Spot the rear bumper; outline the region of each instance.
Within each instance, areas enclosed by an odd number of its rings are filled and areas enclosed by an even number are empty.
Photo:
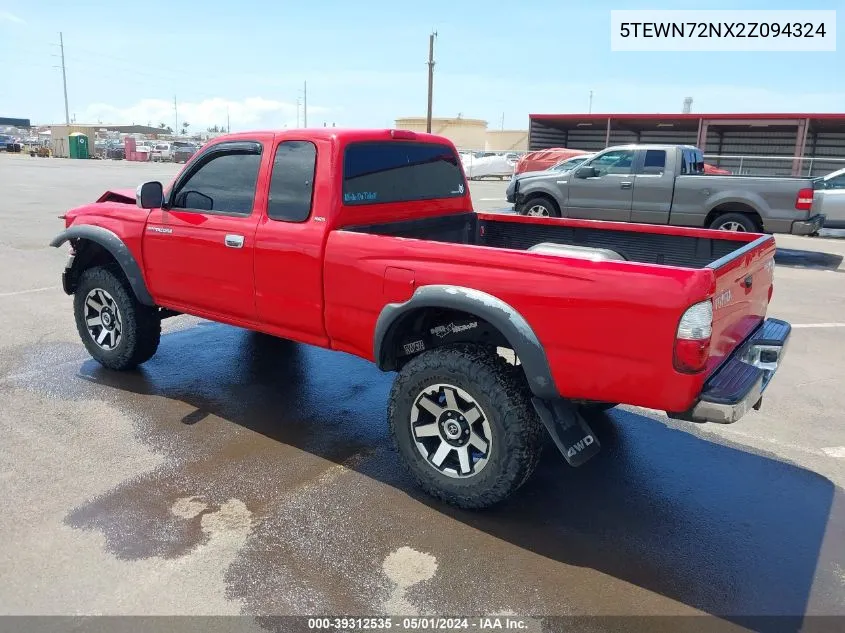
[[[768,319],[739,346],[729,358],[706,382],[697,402],[686,412],[669,414],[671,418],[697,422],[712,422],[729,424],[737,421],[750,410],[760,408],[763,394],[780,365],[785,353],[791,332],[790,323],[775,319]]]
[[[791,233],[795,235],[810,235],[816,233],[824,226],[825,217],[823,214],[810,217],[807,221],[799,221],[793,222],[792,226]]]

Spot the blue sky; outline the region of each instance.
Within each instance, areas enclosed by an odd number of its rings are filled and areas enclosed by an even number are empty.
[[[529,112],[586,112],[589,90],[594,90],[593,112],[679,112],[684,96],[692,96],[696,112],[845,112],[845,55],[840,44],[836,53],[630,53],[610,51],[610,9],[680,8],[678,2],[577,2],[534,0],[511,2],[460,0],[406,3],[371,0],[356,3],[336,0],[291,1],[138,0],[110,1],[0,0],[0,116],[27,117],[38,123],[61,122],[64,117],[61,76],[58,68],[58,31],[64,31],[71,115],[81,122],[174,124],[173,97],[178,97],[180,122],[188,119],[194,129],[224,123],[228,109],[233,130],[294,125],[303,80],[308,80],[309,125],[391,126],[396,117],[425,115],[428,33],[437,29],[434,115],[487,119],[494,127],[525,128]],[[712,2],[683,8],[784,9],[836,9],[842,24],[845,2]]]

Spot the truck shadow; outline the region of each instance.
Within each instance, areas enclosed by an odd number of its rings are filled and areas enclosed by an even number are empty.
[[[775,261],[777,265],[799,268],[806,268],[828,270],[836,271],[839,267],[843,260],[843,256],[838,254],[815,251],[808,251],[797,249],[789,249],[778,246],[775,256]]]
[[[484,512],[468,512],[440,504],[419,493],[404,474],[388,439],[384,415],[387,393],[394,377],[359,359],[215,324],[206,324],[165,336],[159,355],[137,372],[114,373],[86,360],[79,373],[89,383],[179,402],[177,416],[165,409],[148,409],[144,415],[153,419],[139,435],[159,449],[179,453],[174,462],[192,456],[190,474],[209,488],[227,489],[236,479],[240,498],[266,499],[268,490],[283,490],[289,483],[281,467],[266,463],[266,448],[244,457],[241,448],[220,448],[235,439],[185,437],[212,416],[351,469],[404,492],[438,512],[509,543],[561,563],[593,569],[698,609],[731,620],[740,615],[784,615],[798,617],[788,622],[797,628],[807,607],[836,490],[830,481],[811,471],[741,448],[711,441],[628,410],[616,410],[594,422],[604,449],[600,456],[580,469],[571,469],[550,449],[534,477],[506,504]],[[129,485],[137,488],[116,492],[74,512],[67,521],[77,527],[100,527],[117,554],[130,558],[144,535],[138,500],[151,485],[179,490],[185,476],[155,474]],[[227,461],[242,460],[228,471]],[[322,511],[349,512],[329,506]]]

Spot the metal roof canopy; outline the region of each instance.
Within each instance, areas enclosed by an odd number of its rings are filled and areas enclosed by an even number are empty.
[[[529,150],[537,150],[555,146],[588,148],[594,151],[602,147],[647,139],[651,142],[694,143],[707,152],[717,138],[720,153],[724,141],[735,145],[744,139],[746,145],[761,145],[758,152],[756,147],[741,150],[753,154],[772,153],[790,157],[802,157],[815,154],[824,146],[826,155],[845,157],[845,113],[665,113],[619,114],[594,113],[586,114],[529,114]],[[763,138],[776,133],[791,135],[786,142],[793,146],[791,151],[775,150]],[[801,168],[801,160],[795,160],[791,170],[796,176]]]
[[[808,121],[811,129],[824,129],[828,131],[845,131],[845,113],[720,113],[716,114],[698,113],[683,114],[679,113],[607,114],[529,114],[529,122],[537,121],[546,126],[561,130],[582,129],[604,129],[609,121],[612,129],[638,132],[660,130],[674,130],[683,131],[698,130],[699,125],[703,120],[711,128],[765,128],[772,131],[786,131]]]
[[[0,126],[9,126],[14,127],[27,128],[31,127],[30,119],[16,118],[12,118],[0,117]]]

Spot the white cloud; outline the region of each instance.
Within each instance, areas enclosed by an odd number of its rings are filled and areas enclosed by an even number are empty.
[[[8,21],[19,24],[24,24],[25,22],[23,19],[9,12],[4,11],[0,11],[0,21]]]
[[[186,120],[194,132],[216,125],[226,125],[227,113],[233,130],[294,127],[297,119],[297,104],[257,97],[240,100],[230,100],[219,97],[200,101],[177,102],[179,126]],[[173,102],[159,99],[145,99],[124,108],[105,103],[95,103],[86,107],[76,118],[81,122],[101,122],[107,124],[137,124],[158,126],[161,122],[174,127],[175,115]],[[309,116],[329,112],[329,108],[318,106],[308,106]]]

